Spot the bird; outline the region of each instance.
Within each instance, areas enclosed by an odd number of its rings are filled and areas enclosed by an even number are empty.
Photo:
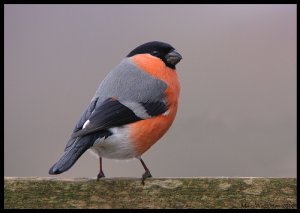
[[[140,45],[135,48],[126,55],[116,67],[109,72],[100,84],[90,102],[82,113],[71,134],[61,157],[49,170],[49,174],[54,175],[62,173],[70,169],[80,157],[84,153],[89,150],[98,155],[100,167],[96,180],[105,177],[102,166],[102,158],[113,159],[139,159],[145,171],[141,179],[143,185],[146,179],[152,177],[151,173],[141,156],[165,134],[172,124],[176,116],[179,100],[181,86],[176,69],[176,65],[181,61],[182,57],[173,46],[165,42],[159,41],[151,41]]]

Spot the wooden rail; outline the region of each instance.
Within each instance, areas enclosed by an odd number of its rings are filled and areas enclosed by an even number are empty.
[[[101,208],[196,208],[290,208],[297,208],[296,203],[296,178],[226,178],[222,177],[210,178],[205,177],[181,178],[151,178],[146,180],[145,185],[142,185],[140,180],[135,178],[105,178],[98,181],[86,178],[78,179],[44,178],[38,177],[4,177],[4,208]]]

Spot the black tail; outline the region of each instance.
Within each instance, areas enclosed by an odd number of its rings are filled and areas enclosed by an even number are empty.
[[[52,166],[49,171],[49,174],[59,174],[64,172],[71,168],[82,154],[93,145],[93,135],[89,135],[82,137],[78,137],[71,147],[68,147],[65,151],[63,155],[59,160],[59,161]]]

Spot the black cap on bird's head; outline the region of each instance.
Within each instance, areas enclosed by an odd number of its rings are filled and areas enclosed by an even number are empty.
[[[176,51],[174,47],[167,43],[158,41],[153,41],[141,45],[137,47],[128,54],[127,57],[130,57],[139,54],[150,54],[161,59],[166,65],[167,66],[173,69],[175,69],[175,65],[182,59],[182,56]]]

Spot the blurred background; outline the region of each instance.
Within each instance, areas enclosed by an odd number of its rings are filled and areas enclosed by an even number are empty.
[[[135,47],[149,41],[157,40],[171,43],[184,58],[177,66],[182,88],[178,113],[172,126],[165,136],[142,156],[154,177],[234,176],[289,177],[296,177],[296,4],[264,5],[208,5],[81,5],[17,5],[4,4],[4,110],[5,114],[4,127],[4,176],[48,176],[48,170],[60,157],[71,133],[82,112],[90,101],[103,78]],[[106,177],[140,177],[144,171],[138,160],[116,160],[104,159],[103,164]],[[56,177],[84,177],[95,178],[98,173],[98,159],[87,151],[71,169]]]

